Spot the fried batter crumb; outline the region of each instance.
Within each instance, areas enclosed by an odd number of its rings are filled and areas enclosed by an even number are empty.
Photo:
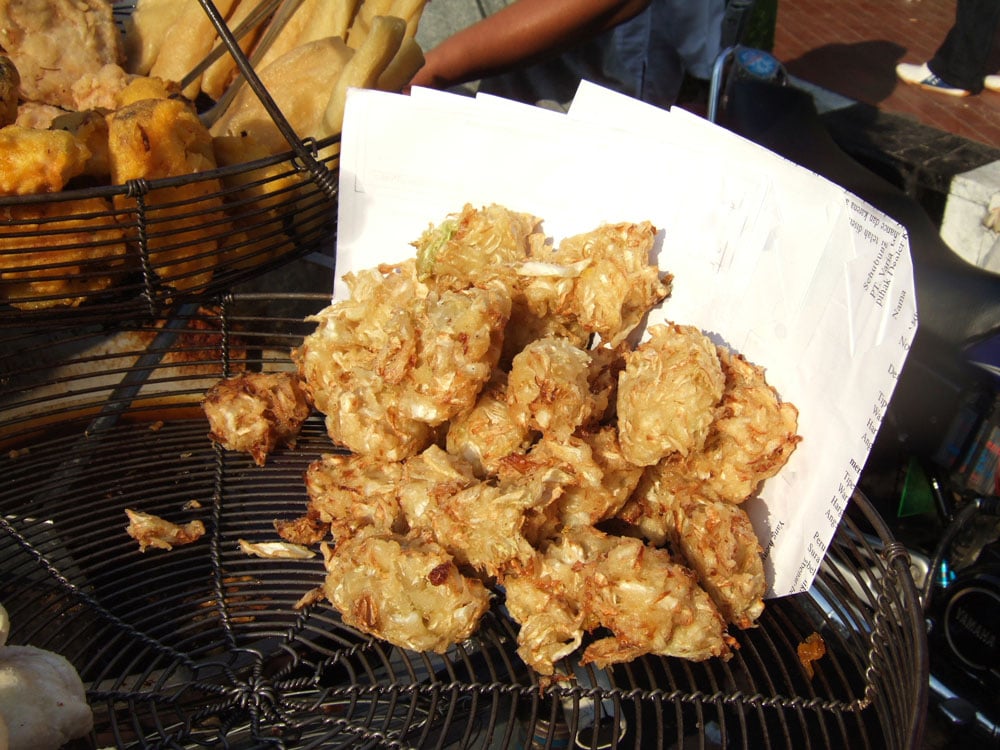
[[[154,515],[131,509],[124,509],[130,521],[125,531],[139,542],[141,552],[145,552],[147,548],[151,547],[159,549],[170,550],[174,547],[193,543],[202,537],[205,533],[204,524],[199,520],[193,520],[183,525],[179,525]]]
[[[806,673],[810,680],[814,677],[815,672],[813,662],[817,661],[825,655],[826,651],[825,643],[819,633],[813,632],[802,642],[798,644],[797,649],[798,657]]]

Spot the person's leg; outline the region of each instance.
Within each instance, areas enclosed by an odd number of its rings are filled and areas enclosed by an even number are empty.
[[[1000,20],[1000,2],[996,0],[958,0],[956,10],[956,21],[932,59],[927,64],[931,71],[952,86],[975,93],[982,91],[984,76],[991,71],[985,69],[991,50],[995,32]]]

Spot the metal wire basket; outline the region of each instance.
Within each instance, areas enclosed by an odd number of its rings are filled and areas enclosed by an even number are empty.
[[[250,86],[289,143],[287,153],[180,177],[149,180],[131,180],[127,184],[80,187],[46,195],[0,196],[0,327],[82,324],[93,322],[117,322],[139,316],[154,318],[186,300],[209,298],[289,261],[314,252],[332,251],[335,234],[339,135],[318,141],[299,138],[280,112],[214,5],[207,0],[200,0],[241,72],[241,81]],[[116,19],[121,25],[135,6],[134,0],[119,1],[114,4]]]
[[[443,654],[413,653],[352,630],[324,601],[297,607],[300,598],[323,581],[322,561],[260,559],[243,554],[236,540],[273,540],[273,519],[299,517],[308,503],[302,475],[311,461],[334,450],[319,419],[310,419],[295,446],[270,455],[266,468],[212,445],[198,405],[206,389],[220,377],[243,370],[272,371],[290,367],[289,350],[313,327],[302,319],[330,301],[327,295],[240,295],[182,308],[170,320],[136,325],[110,337],[102,330],[0,335],[0,594],[12,620],[11,641],[59,651],[76,666],[87,686],[96,729],[76,747],[217,748],[541,748],[545,747],[908,748],[920,741],[927,684],[927,654],[919,603],[905,550],[895,543],[864,496],[854,495],[810,592],[769,602],[757,628],[735,633],[739,647],[729,662],[647,657],[602,671],[566,658],[559,667],[567,679],[546,686],[516,656],[516,628],[497,602],[474,637]],[[143,553],[125,531],[124,508],[135,508],[180,522],[200,518],[209,531],[197,544]],[[796,649],[815,632],[828,649],[809,677]]]

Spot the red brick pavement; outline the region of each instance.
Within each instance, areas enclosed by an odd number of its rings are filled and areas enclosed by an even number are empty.
[[[923,124],[1000,148],[1000,93],[986,92],[974,97],[956,98],[926,92],[898,81],[893,70],[897,62],[924,62],[931,56],[951,25],[954,17],[955,0],[779,0],[774,53],[794,76],[860,102],[877,106],[884,111],[913,117]],[[995,71],[1000,72],[1000,35],[998,31],[993,54]]]

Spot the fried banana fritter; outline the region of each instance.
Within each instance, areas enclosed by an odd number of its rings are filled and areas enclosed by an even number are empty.
[[[210,438],[229,450],[249,453],[258,466],[264,466],[268,456],[279,446],[292,443],[311,412],[311,406],[297,374],[284,372],[270,373],[246,372],[219,382],[208,391],[201,405],[211,428]]]
[[[69,181],[85,173],[91,154],[85,143],[69,132],[62,130],[41,130],[11,124],[0,129],[0,195],[27,195],[43,193],[54,193],[63,190]]]
[[[0,222],[5,228],[0,234],[0,302],[23,310],[38,310],[56,307],[76,307],[91,297],[111,288],[128,266],[125,233],[108,199],[94,197],[55,202],[40,202],[0,207]]]
[[[189,103],[179,99],[143,99],[119,108],[108,116],[109,163],[112,183],[124,184],[132,180],[151,180],[200,174],[217,168],[210,135]],[[220,242],[231,234],[220,193],[221,183],[215,177],[152,190],[144,198],[149,225],[147,246],[151,264],[164,283],[182,291],[194,289],[210,281],[219,262]],[[116,205],[123,210],[135,210],[135,199],[124,195],[116,196]],[[205,232],[205,226],[213,226],[212,232]]]
[[[715,345],[696,327],[672,324],[651,326],[650,337],[626,356],[626,366],[619,379],[616,406],[621,445],[625,457],[635,465],[648,466],[673,453],[684,455],[700,450],[704,443],[725,384]]]

